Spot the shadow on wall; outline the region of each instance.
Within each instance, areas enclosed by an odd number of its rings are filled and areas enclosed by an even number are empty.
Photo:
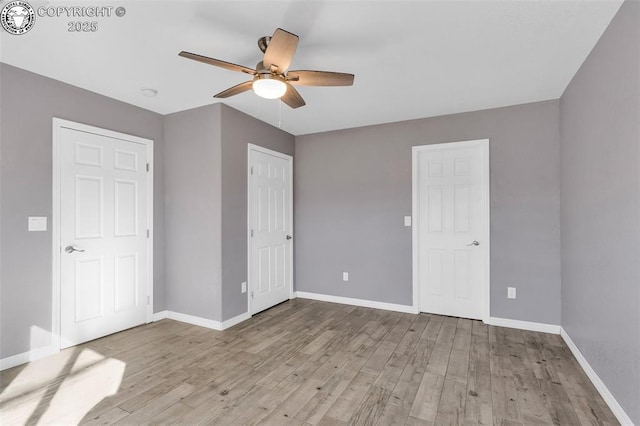
[[[70,348],[59,353],[11,370],[4,371],[0,388],[0,416],[3,424],[78,424],[88,412],[106,397],[116,394],[120,386],[126,367],[125,362],[112,358],[108,358],[88,348]],[[12,372],[16,372],[15,377],[11,378]]]

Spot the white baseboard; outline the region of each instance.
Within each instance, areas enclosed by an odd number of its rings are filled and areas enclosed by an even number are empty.
[[[495,326],[505,327],[518,329],[532,331],[556,334],[560,334],[561,325],[557,325],[517,320],[494,317],[490,317],[489,320],[483,321],[487,324]]]
[[[298,291],[293,293],[295,297],[342,304],[379,309],[414,314],[419,313],[416,307],[408,305],[404,305],[382,302],[336,296]]]
[[[561,327],[560,334],[578,362],[613,413],[621,424],[625,426],[633,426],[633,422],[620,405],[604,383],[590,365],[584,356],[570,337],[564,328]]]
[[[194,316],[177,312],[165,310],[154,314],[153,317],[153,322],[165,319],[170,319],[207,328],[220,331],[227,329],[252,317],[248,312],[247,312],[222,322],[218,321]]]
[[[251,315],[247,312],[244,313],[237,316],[224,321],[221,323],[222,329],[223,330],[225,330],[234,326],[242,322],[251,318]]]
[[[160,320],[169,318],[168,317],[168,312],[170,312],[165,310],[163,311],[153,313],[152,322],[160,321]]]
[[[26,352],[11,356],[6,358],[0,359],[0,371],[7,369],[29,362],[34,361],[59,352],[59,348],[54,345],[49,345],[42,347],[36,348]]]

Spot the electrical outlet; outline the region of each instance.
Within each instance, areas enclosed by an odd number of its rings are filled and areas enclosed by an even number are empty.
[[[241,293],[243,293],[243,294],[247,292],[247,284],[246,282],[242,282],[241,285]]]
[[[410,216],[404,216],[404,226],[407,227],[411,227],[412,225],[412,217]]]
[[[508,287],[508,293],[507,297],[510,299],[516,299],[516,288],[514,287]]]
[[[349,281],[349,273],[347,272],[343,272],[343,281]]]

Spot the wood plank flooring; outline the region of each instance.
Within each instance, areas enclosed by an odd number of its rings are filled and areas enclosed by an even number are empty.
[[[605,425],[618,423],[559,336],[490,326],[477,321],[426,314],[414,315],[307,300],[295,299],[270,309],[226,331],[220,332],[169,320],[164,320],[108,336],[0,374],[0,424],[161,424],[386,425],[544,425]]]

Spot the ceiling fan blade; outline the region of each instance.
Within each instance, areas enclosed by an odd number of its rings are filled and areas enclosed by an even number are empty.
[[[234,86],[219,93],[213,96],[215,98],[227,98],[244,92],[252,88],[253,81],[247,81]]]
[[[256,71],[250,68],[228,62],[192,53],[184,51],[179,53],[179,56],[219,67],[233,71],[237,71],[252,75],[256,75]]]
[[[263,62],[267,70],[273,65],[277,67],[279,73],[285,73],[289,67],[298,45],[298,36],[277,27],[268,45],[264,55]]]
[[[285,93],[280,99],[290,107],[294,109],[307,105],[304,100],[296,89],[292,86],[286,82],[287,87],[287,91]]]
[[[320,71],[300,70],[296,70],[287,72],[287,81],[291,84],[297,86],[349,86],[353,85],[355,75],[346,73]]]

